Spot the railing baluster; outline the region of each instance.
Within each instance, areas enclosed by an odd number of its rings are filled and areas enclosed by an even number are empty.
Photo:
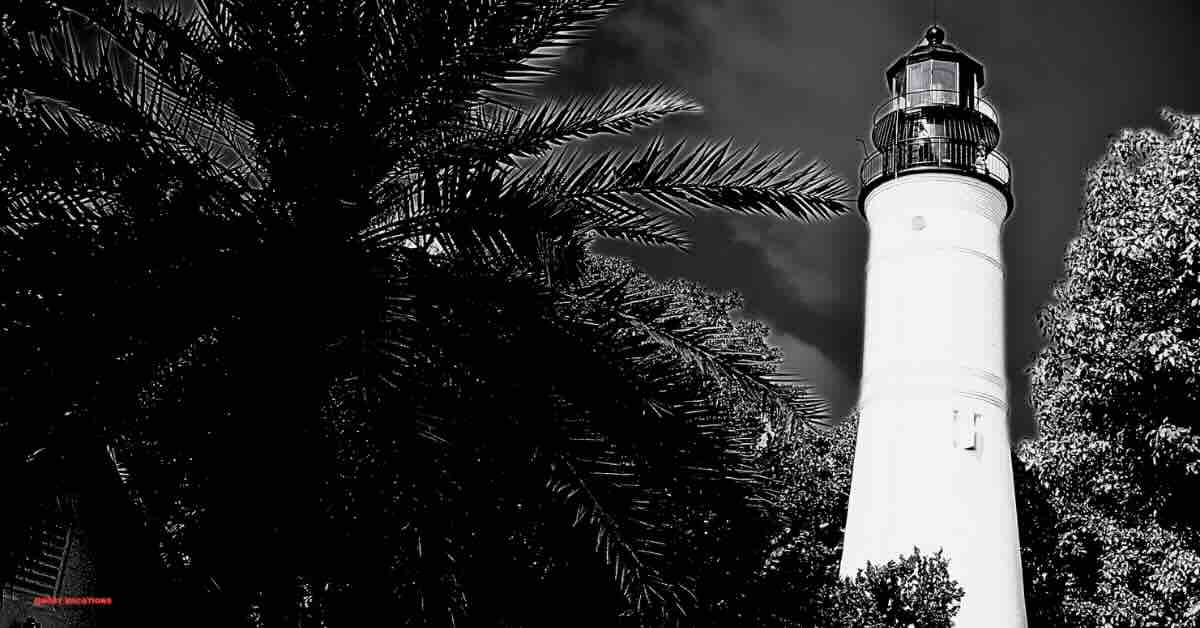
[[[885,101],[877,108],[873,117],[873,123],[877,123],[884,117],[896,111],[932,105],[958,105],[960,101],[960,92],[951,90],[920,90],[893,97]],[[995,107],[984,98],[976,96],[973,100],[973,104],[971,108],[995,122],[999,123]]]
[[[1006,158],[997,151],[982,152],[978,143],[941,137],[926,137],[899,141],[892,149],[874,153],[866,158],[860,168],[860,182],[865,186],[881,178],[894,178],[911,169],[918,169],[931,167],[956,169],[985,176],[1006,188],[1010,183],[1011,171]]]

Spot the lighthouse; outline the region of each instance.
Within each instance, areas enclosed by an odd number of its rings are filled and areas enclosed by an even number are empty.
[[[954,625],[969,628],[1026,627],[1010,449],[1004,353],[1004,268],[1000,235],[1013,206],[1010,163],[996,150],[1001,134],[996,110],[982,95],[984,68],[964,52],[946,43],[944,30],[933,25],[920,44],[885,71],[889,97],[873,114],[871,138],[875,151],[861,164],[859,208],[869,227],[863,369],[858,434],[840,574],[851,577],[868,563],[881,564],[919,548],[924,555],[943,550],[952,576],[966,591]]]

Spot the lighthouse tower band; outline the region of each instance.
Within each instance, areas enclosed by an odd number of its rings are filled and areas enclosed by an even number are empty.
[[[943,30],[934,25],[920,44],[885,72],[890,96],[874,113],[871,139],[876,151],[861,164],[860,209],[870,228],[860,415],[841,571],[850,577],[868,563],[881,564],[919,548],[926,555],[943,549],[951,575],[966,591],[954,625],[969,628],[1026,627],[1010,449],[1004,354],[1004,269],[1001,246],[1002,227],[1012,208],[1009,163],[996,149],[1001,136],[996,109],[981,96],[984,68],[967,54],[946,43]]]

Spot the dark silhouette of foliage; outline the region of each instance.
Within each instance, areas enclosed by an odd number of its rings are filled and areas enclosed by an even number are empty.
[[[1047,343],[1031,368],[1032,400],[1040,422],[1040,437],[1019,449],[1019,456],[1037,481],[1028,484],[1048,502],[1053,515],[1047,522],[1035,511],[1023,530],[1042,528],[1056,535],[1054,550],[1040,558],[1032,598],[1061,597],[1065,626],[1195,626],[1200,616],[1200,545],[1194,501],[1200,464],[1200,438],[1196,421],[1200,287],[1197,257],[1200,230],[1200,118],[1169,112],[1163,114],[1173,129],[1169,137],[1151,131],[1123,132],[1089,173],[1078,237],[1068,246],[1064,280],[1054,288],[1054,301],[1042,310],[1039,322]],[[1031,541],[1044,548],[1048,538]]]
[[[638,87],[564,102],[529,104],[529,88],[548,73],[545,56],[582,38],[618,1],[478,2],[14,1],[0,8],[0,448],[8,476],[49,478],[28,509],[3,520],[5,538],[27,538],[39,510],[71,509],[94,533],[99,573],[115,602],[105,621],[133,624],[170,617],[177,625],[336,626],[387,620],[400,625],[612,625],[613,609],[632,625],[682,624],[697,605],[694,576],[671,561],[686,552],[666,521],[686,493],[714,514],[714,523],[765,516],[752,437],[717,415],[710,397],[714,377],[754,395],[779,429],[821,418],[822,404],[766,369],[762,360],[722,345],[722,331],[692,324],[668,303],[615,280],[588,280],[584,266],[588,245],[597,235],[685,248],[686,236],[663,215],[708,208],[816,221],[844,212],[848,187],[819,167],[708,142],[581,153],[572,143],[601,133],[623,133],[700,107],[681,93]],[[4,555],[9,574],[23,549]]]
[[[808,570],[822,570],[816,563],[829,557],[800,554],[818,543],[806,534],[809,527],[816,531],[822,506],[829,508],[830,519],[837,519],[831,545],[840,542],[840,524],[846,512],[837,512],[838,497],[819,474],[837,473],[840,462],[821,457],[817,452],[831,441],[820,430],[778,421],[779,415],[756,385],[738,385],[740,375],[720,369],[701,370],[711,403],[718,411],[713,418],[729,426],[749,447],[751,462],[762,488],[755,508],[745,508],[727,495],[710,494],[705,487],[688,487],[676,496],[663,521],[681,542],[673,546],[669,562],[678,573],[693,580],[698,610],[686,619],[689,626],[753,625],[766,627],[804,625],[817,605],[817,586],[805,579]],[[684,279],[658,283],[623,261],[597,257],[590,260],[588,276],[625,278],[630,289],[669,305],[671,311],[694,328],[714,330],[710,340],[758,374],[783,379],[782,353],[766,341],[770,331],[761,322],[733,316],[745,305],[738,294],[714,294]],[[813,412],[824,412],[823,402],[798,390],[809,402]],[[778,547],[793,531],[802,549]],[[780,569],[780,556],[786,553],[791,562]]]

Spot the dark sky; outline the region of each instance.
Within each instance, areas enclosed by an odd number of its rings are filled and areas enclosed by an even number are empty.
[[[1009,0],[994,2],[941,0],[938,14],[948,40],[984,63],[988,82],[984,93],[1000,110],[1002,150],[1013,163],[1015,208],[1003,234],[1007,271],[1007,360],[1014,431],[1017,438],[1033,434],[1025,370],[1042,343],[1033,319],[1060,273],[1065,245],[1076,233],[1084,170],[1104,152],[1109,136],[1127,127],[1165,128],[1157,113],[1163,106],[1200,114],[1200,38],[1196,37],[1198,5],[1194,0]],[[871,111],[886,97],[883,69],[918,43],[930,22],[930,2],[923,0],[631,0],[605,23],[595,38],[567,56],[554,91],[591,91],[636,83],[661,83],[686,90],[706,107],[705,114],[678,119],[652,132],[758,143],[769,149],[798,149],[825,162],[857,186],[857,171],[862,153],[854,138],[866,138]],[[857,211],[830,223],[812,225],[768,219],[704,215],[686,223],[697,245],[692,253],[609,245],[602,250],[621,253],[658,278],[684,277],[716,289],[735,289],[747,297],[747,314],[767,322],[774,331],[771,341],[785,351],[789,368],[809,378],[841,413],[855,401],[860,370],[867,229]]]

